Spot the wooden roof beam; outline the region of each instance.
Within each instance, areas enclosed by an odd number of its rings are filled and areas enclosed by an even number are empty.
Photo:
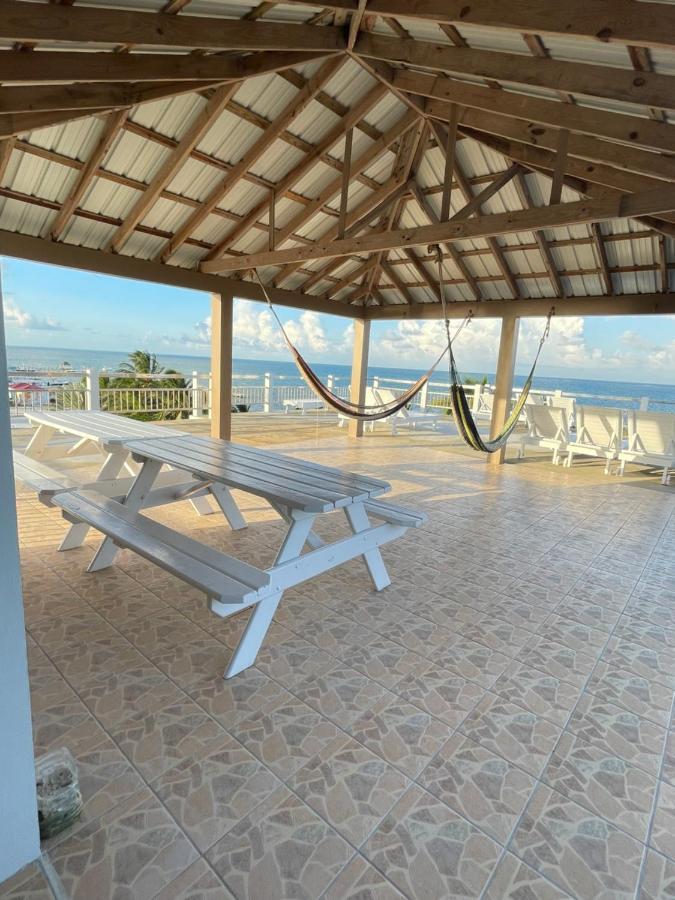
[[[395,71],[393,83],[396,87],[409,93],[494,113],[509,116],[555,129],[566,128],[572,132],[668,153],[675,153],[675,126],[653,121],[643,117],[616,113],[523,95],[510,90],[499,91],[452,79],[444,75],[436,76],[400,69]],[[439,110],[443,108],[431,106],[431,110]],[[532,124],[532,135],[536,126]]]
[[[448,25],[465,25],[577,38],[594,41],[630,44],[639,46],[671,48],[675,46],[675,10],[657,3],[642,3],[638,6],[630,0],[569,0],[555,5],[543,4],[538,0],[521,0],[517,3],[505,3],[499,0],[433,0],[369,0],[368,14],[386,17],[401,17]],[[324,5],[331,9],[353,12],[358,8],[358,0],[330,0]],[[288,0],[293,5],[314,5],[305,0]]]
[[[31,4],[17,0],[0,0],[0,38],[16,42],[37,41],[68,41],[91,44],[112,44],[209,49],[213,50],[338,51],[346,49],[346,39],[340,28],[284,23],[260,23],[216,17],[177,15],[83,6],[43,5],[38,16]]]
[[[384,232],[338,241],[325,238],[310,246],[252,254],[202,263],[201,270],[206,273],[238,271],[259,266],[276,266],[317,259],[326,259],[384,250],[495,236],[505,234],[605,221],[612,219],[654,214],[675,209],[675,185],[664,186],[655,190],[597,200],[586,200],[533,209],[507,212],[389,232]]]
[[[672,109],[675,102],[675,91],[672,76],[643,72],[638,79],[633,71],[591,64],[561,61],[508,53],[451,46],[423,41],[362,33],[357,40],[354,50],[355,54],[372,59],[402,63],[443,72],[547,88],[554,91],[563,90],[575,94],[667,109]]]

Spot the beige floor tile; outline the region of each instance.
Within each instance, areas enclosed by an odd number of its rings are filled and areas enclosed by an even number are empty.
[[[548,639],[542,636],[532,638],[517,657],[523,664],[541,671],[580,687],[584,685],[592,671],[597,661],[597,656]]]
[[[615,704],[665,727],[669,725],[674,692],[658,682],[650,680],[626,670],[616,668],[600,661],[587,685],[586,690],[595,695],[598,699]]]
[[[409,779],[365,747],[345,735],[337,738],[297,770],[287,784],[306,803],[352,844],[359,846],[378,824],[409,785]]]
[[[608,664],[631,671],[643,677],[660,683],[670,690],[675,690],[675,653],[667,650],[657,650],[623,640],[612,638],[603,654],[603,660]]]
[[[571,895],[547,880],[512,854],[506,853],[497,865],[483,896],[483,900],[572,900]]]
[[[511,763],[460,734],[455,734],[445,745],[418,777],[419,784],[450,807],[501,843],[505,842],[524,807],[535,785],[535,779]]]
[[[89,710],[105,728],[111,728],[135,714],[152,712],[166,705],[186,698],[183,691],[150,663],[144,666],[117,673],[91,673],[91,677],[78,686],[78,693],[81,700]]]
[[[336,662],[334,657],[294,634],[278,643],[268,643],[262,647],[256,659],[256,667],[270,677],[291,690],[305,679],[318,676],[334,667]]]
[[[348,730],[359,741],[379,756],[399,769],[410,778],[415,778],[428,762],[451,735],[453,729],[428,713],[396,697],[385,696],[375,704],[352,724]]]
[[[500,846],[419,786],[413,785],[399,801],[364,846],[362,853],[408,897],[423,897],[427,900],[446,900],[450,897],[478,897],[487,881],[500,853]]]
[[[495,753],[520,767],[536,778],[540,775],[560,734],[560,728],[548,721],[496,695],[487,694],[462,724],[460,729],[462,733],[486,749]]]
[[[611,756],[616,756],[642,769],[652,775],[658,774],[661,761],[666,733],[665,729],[622,708],[610,703],[606,703],[591,694],[584,694],[571,717],[567,727],[569,731]]]
[[[285,788],[280,788],[226,834],[207,854],[208,860],[235,896],[241,900],[269,900],[273,897],[319,897],[353,855],[353,849],[305,804]]]
[[[675,861],[675,787],[665,782],[660,782],[659,790],[651,833],[649,842],[652,847],[670,859]]]
[[[342,871],[331,885],[325,894],[323,900],[403,900],[403,895],[376,869],[363,858],[357,854]]]
[[[296,697],[283,696],[274,700],[266,706],[234,724],[230,730],[237,739],[280,778],[287,779],[303,764],[343,733],[335,724]]]
[[[391,690],[407,675],[419,671],[428,665],[428,661],[421,655],[408,649],[403,645],[373,633],[368,639],[357,645],[347,646],[335,652],[338,657],[347,665]]]
[[[598,747],[591,745],[569,733],[564,732],[542,777],[544,781],[557,791],[626,831],[643,843],[646,839],[657,781],[655,777]]]
[[[203,858],[200,858],[158,893],[153,900],[231,900],[232,894]]]
[[[395,693],[407,701],[440,719],[453,728],[457,727],[482,698],[485,694],[485,688],[462,677],[429,663],[426,667],[401,679],[395,687]]]
[[[638,900],[666,900],[675,896],[675,862],[650,849],[645,861],[639,892],[637,896]]]
[[[579,900],[628,900],[633,897],[636,888],[643,849],[643,845],[615,827],[548,787],[541,785],[537,790],[512,839],[510,849],[536,870]]]
[[[279,684],[255,667],[251,667],[238,674],[236,677],[227,679],[211,676],[197,683],[190,691],[190,696],[225,728],[229,730],[243,719],[273,702],[282,698],[290,699],[292,695]]]
[[[31,863],[13,876],[0,884],[0,897],[4,900],[53,900],[53,895],[48,883],[43,874],[41,869],[37,863]]]
[[[376,702],[389,692],[381,685],[350,667],[338,663],[329,670],[320,675],[307,678],[293,686],[292,690],[301,700],[341,727],[346,729],[362,714]]]
[[[486,688],[490,687],[512,662],[512,658],[475,641],[471,640],[463,635],[457,634],[447,644],[432,651],[429,658],[438,666],[481,685]]]
[[[547,674],[520,664],[519,660],[514,660],[504,673],[497,680],[491,688],[493,692],[541,717],[561,726],[565,723],[573,707],[580,695],[580,690],[573,685]]]
[[[99,819],[81,828],[61,842],[48,854],[70,900],[91,900],[95,898],[122,896],[132,897],[136,900],[149,900],[198,858],[197,852],[183,834],[157,799],[146,789],[138,792],[133,798],[120,804]]]
[[[267,768],[228,734],[221,740],[213,743],[200,753],[196,753],[165,772],[153,782],[153,789],[175,819],[201,852],[205,851],[235,824],[247,815],[279,786],[280,782]]]
[[[170,704],[150,713],[139,713],[110,729],[111,735],[122,751],[140,772],[145,780],[149,782],[179,763],[206,749],[225,734],[224,729],[206,714],[192,701],[188,699]]]

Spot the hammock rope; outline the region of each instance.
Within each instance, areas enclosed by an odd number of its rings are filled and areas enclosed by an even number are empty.
[[[493,439],[485,440],[480,434],[459,375],[453,349],[453,340],[450,334],[450,327],[445,296],[442,266],[442,251],[437,245],[438,280],[449,353],[450,396],[453,415],[460,434],[464,441],[477,452],[492,453],[503,447],[515,428],[529,395],[539,357],[544,344],[549,336],[551,319],[555,311],[553,306],[549,312],[532,366],[519,397],[501,431]]]
[[[259,275],[258,271],[254,269],[255,276],[260,286],[269,309],[277,324],[287,346],[307,384],[320,399],[346,417],[369,421],[380,420],[392,416],[409,404],[429,380],[446,355],[452,351],[452,342],[448,340],[448,344],[425,374],[420,377],[413,385],[391,402],[368,406],[351,402],[340,397],[322,383],[319,378],[291,341],[272,303],[267,290]],[[454,336],[454,341],[471,318],[470,313],[461,324]]]

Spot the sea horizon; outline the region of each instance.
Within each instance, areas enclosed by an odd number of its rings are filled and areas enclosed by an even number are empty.
[[[32,347],[7,345],[7,361],[10,374],[34,372],[50,372],[63,378],[67,375],[62,366],[67,365],[76,373],[90,367],[101,371],[115,372],[120,364],[128,359],[129,352],[119,351]],[[535,376],[534,388],[545,391],[559,390],[569,394],[588,395],[602,403],[604,398],[638,399],[647,395],[655,403],[675,406],[675,385],[619,379],[574,378],[539,374]],[[293,361],[233,358],[233,380],[251,384],[262,382],[265,373],[289,386],[304,383]],[[210,355],[166,353],[158,352],[157,356],[159,363],[166,368],[177,370],[187,378],[195,371],[202,375],[210,370]],[[422,368],[370,365],[368,371],[369,378],[389,379],[393,381],[412,382],[423,372]],[[336,385],[347,385],[351,376],[350,366],[342,363],[313,363],[313,368],[324,381],[331,374]],[[464,378],[494,380],[494,371],[463,371]],[[448,379],[447,371],[441,366],[431,381],[447,385]],[[527,375],[519,373],[514,376],[514,386],[521,387]]]

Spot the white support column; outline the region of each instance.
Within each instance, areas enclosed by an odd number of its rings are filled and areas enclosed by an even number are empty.
[[[2,311],[2,296],[0,287],[0,508],[3,512],[0,524],[0,612],[2,624],[0,632],[0,787],[0,883],[40,856],[39,841],[27,658],[17,533],[16,506],[12,465],[7,369]]]
[[[233,299],[231,295],[215,293],[211,295],[211,366],[212,370],[211,409],[211,437],[229,440],[231,437],[232,379],[232,341],[233,337],[232,326]]]
[[[270,373],[264,373],[263,398],[263,412],[267,413],[271,412],[272,377]]]
[[[512,400],[513,380],[516,357],[519,327],[519,318],[511,315],[502,317],[502,322],[500,340],[490,432],[490,437],[494,438],[502,429],[509,415]],[[505,447],[489,455],[489,463],[493,465],[499,465],[504,462],[506,449]]]
[[[88,410],[100,410],[100,405],[99,380],[98,371],[94,369],[86,369],[85,374],[85,408]]]
[[[354,339],[350,391],[350,401],[363,406],[365,402],[368,363],[370,328],[370,320],[354,319]],[[357,419],[350,419],[348,425],[348,434],[353,437],[359,437],[363,435],[364,429],[364,421]]]
[[[422,411],[426,411],[428,404],[428,396],[429,382],[427,381],[423,386],[418,395],[419,406]]]
[[[326,385],[329,391],[333,392],[334,390],[334,375],[331,374],[327,376]]]

